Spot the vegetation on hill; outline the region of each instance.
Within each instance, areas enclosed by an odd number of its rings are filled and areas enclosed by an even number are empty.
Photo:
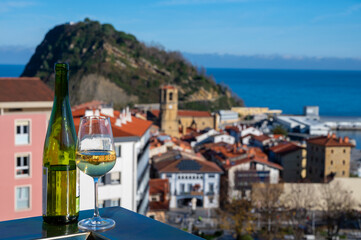
[[[179,100],[182,106],[189,108],[214,110],[243,104],[240,98],[231,95],[227,88],[215,83],[213,79],[200,72],[182,57],[179,52],[168,52],[160,47],[148,46],[137,40],[135,36],[117,30],[111,25],[85,19],[83,22],[62,24],[49,31],[26,66],[22,76],[38,76],[52,88],[54,84],[54,74],[53,67],[56,62],[68,62],[70,67],[70,78],[69,85],[72,104],[78,104],[96,99],[114,103],[117,108],[128,104],[137,103],[147,103],[158,102],[158,90],[161,84],[173,84],[179,88]]]

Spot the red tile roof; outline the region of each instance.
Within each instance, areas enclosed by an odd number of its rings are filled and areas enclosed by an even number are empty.
[[[150,179],[149,182],[149,194],[150,196],[155,195],[160,195],[160,201],[151,201],[149,202],[149,206],[150,210],[157,210],[155,211],[168,210],[169,208],[169,201],[167,198],[168,195],[170,190],[169,187],[169,183],[168,179]]]
[[[206,111],[202,111],[186,110],[178,110],[177,115],[183,117],[212,117],[211,113]],[[151,110],[151,113],[155,116],[159,118],[160,112],[160,110]]]
[[[128,137],[133,136],[142,137],[145,133],[151,126],[153,122],[136,118],[136,117],[131,116],[132,121],[127,123],[120,126],[115,125],[116,121],[116,118],[101,114],[102,116],[106,116],[109,117],[111,122],[113,134],[114,137]],[[78,132],[80,121],[80,117],[82,117],[81,115],[77,114],[80,110],[75,110],[76,116],[75,115],[73,116],[75,128],[76,128],[76,132]]]
[[[277,154],[283,155],[300,149],[303,149],[303,147],[299,146],[294,143],[289,142],[285,142],[270,148],[269,150]]]
[[[171,85],[165,85],[161,86],[161,89],[175,89],[175,87]]]
[[[209,172],[222,173],[222,170],[215,163],[208,161],[203,158],[203,156],[199,156],[191,153],[188,153],[180,151],[173,151],[173,154],[169,152],[162,155],[169,155],[169,157],[155,163],[155,168],[160,172]],[[198,169],[182,169],[180,166],[183,164],[189,165],[187,164],[195,165],[201,167]],[[162,157],[161,155],[160,158]]]
[[[210,117],[212,116],[210,112],[205,111],[201,111],[185,110],[178,110],[178,116],[189,117]]]
[[[79,105],[77,105],[73,107],[72,106],[72,110],[76,110],[81,109],[81,110],[92,109],[96,109],[100,108],[103,103],[104,105],[104,102],[96,100],[92,100],[94,101],[84,103]]]
[[[39,78],[33,77],[23,77],[15,78],[5,77],[7,78],[0,77],[0,102],[12,102],[35,101],[53,101],[54,94],[52,90],[44,83]]]
[[[168,179],[150,179],[149,182],[149,194],[152,195],[156,194],[163,193],[167,194],[169,191],[169,183]]]
[[[335,135],[331,136],[323,136],[312,138],[306,141],[309,143],[322,146],[333,147],[354,147],[354,145],[348,142],[348,140],[345,141],[344,139],[340,138],[336,138],[336,136]]]
[[[265,135],[261,135],[259,136],[253,135],[252,138],[260,142],[261,142],[271,139],[269,136]]]

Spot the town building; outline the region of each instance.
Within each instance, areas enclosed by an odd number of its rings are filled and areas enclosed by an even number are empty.
[[[166,218],[165,214],[169,209],[169,183],[168,179],[150,179],[149,182],[149,211],[147,212],[147,216],[164,223],[166,222]]]
[[[242,117],[260,115],[278,115],[282,114],[282,110],[270,110],[269,108],[265,107],[232,107],[231,110],[232,111],[236,112]]]
[[[263,134],[258,136],[256,135],[251,135],[251,137],[249,141],[249,145],[257,147],[263,150],[267,150],[271,147],[278,145],[278,144],[286,139],[287,138],[283,135],[279,134],[273,134],[267,135]]]
[[[190,206],[192,199],[196,199],[197,203],[197,207],[208,208],[219,208],[220,178],[220,176],[223,172],[215,163],[205,160],[203,156],[199,154],[198,155],[179,151],[169,151],[161,156],[153,158],[153,164],[158,176],[163,179],[168,179],[170,186],[170,208],[180,208]]]
[[[145,215],[148,209],[149,187],[149,176],[150,170],[149,161],[150,129],[152,122],[134,117],[128,109],[121,112],[113,110],[111,105],[93,101],[73,108],[73,113],[75,128],[79,129],[80,117],[87,115],[101,115],[109,117],[111,122],[115,148],[117,156],[117,160],[113,169],[103,177],[100,180],[98,193],[99,205],[101,207],[121,206],[128,209],[139,213]],[[91,209],[94,207],[93,179],[81,172],[80,175],[80,210]]]
[[[284,182],[301,182],[305,180],[306,176],[307,152],[305,147],[296,144],[292,142],[285,142],[280,144],[269,149],[269,157],[270,161],[280,164],[283,167],[283,171],[281,173],[281,177]]]
[[[326,182],[335,177],[349,177],[350,169],[350,164],[351,148],[355,146],[349,142],[349,137],[341,138],[337,138],[335,134],[330,135],[312,138],[307,141],[307,179],[311,182]]]
[[[42,212],[42,173],[43,151],[45,136],[53,102],[53,92],[38,78],[32,78],[23,77],[19,78],[0,78],[0,147],[2,166],[0,172],[0,191],[3,196],[0,206],[0,221],[10,220],[20,218],[39,216]]]
[[[151,137],[150,142],[150,154],[149,156],[150,158],[154,156],[163,154],[169,150],[179,150],[187,152],[194,152],[193,149],[189,143],[185,141],[183,141],[175,137],[171,137],[167,135],[161,134],[157,135],[159,136],[155,136]]]
[[[239,115],[237,112],[229,110],[220,110],[218,111],[219,121],[218,120],[220,126],[221,126],[229,124],[236,123],[240,120]]]
[[[162,131],[166,134],[172,136],[177,137],[181,134],[186,134],[187,128],[190,127],[198,129],[211,128],[217,129],[216,117],[209,112],[204,111],[178,110],[178,89],[174,86],[169,85],[165,85],[160,88],[160,110],[150,110],[147,117],[150,121],[158,122]]]
[[[244,198],[250,198],[252,189],[252,184],[261,182],[274,184],[279,182],[280,172],[283,168],[278,164],[269,161],[267,156],[260,148],[254,147],[242,146],[239,144],[234,144],[232,145],[224,143],[218,143],[216,144],[205,144],[200,151],[206,159],[216,163],[223,169],[225,173],[222,177],[221,186],[222,190],[221,195],[221,199]]]

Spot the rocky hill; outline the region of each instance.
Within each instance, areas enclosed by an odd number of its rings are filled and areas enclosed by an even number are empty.
[[[127,104],[138,103],[147,103],[158,102],[158,89],[161,84],[175,84],[179,89],[180,107],[206,110],[214,110],[242,104],[242,102],[238,97],[232,96],[230,91],[225,87],[215,83],[211,78],[201,73],[177,52],[168,52],[159,47],[145,45],[137,40],[135,36],[117,30],[111,25],[85,19],[84,22],[70,23],[57,26],[48,32],[27,65],[22,75],[30,77],[35,76],[39,77],[52,88],[54,84],[54,73],[53,66],[57,61],[68,62],[70,66],[70,78],[69,83],[71,104],[78,104],[96,99],[114,103],[115,108],[120,108]]]

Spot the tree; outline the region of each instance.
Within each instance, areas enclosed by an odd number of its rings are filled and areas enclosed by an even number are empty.
[[[268,233],[264,237],[268,239],[273,239],[277,237],[281,237],[280,230],[283,216],[283,212],[281,208],[280,197],[283,192],[283,185],[281,184],[260,183],[258,184],[252,184],[252,200],[259,214],[259,217],[262,223],[266,223],[267,227],[266,232]]]
[[[286,136],[287,136],[288,133],[286,129],[280,125],[275,126],[272,130],[272,133],[275,134],[280,134]]]
[[[223,210],[222,209],[220,213],[221,219],[221,223],[220,225],[222,229],[231,230],[235,231],[236,235],[237,235],[237,239],[241,239],[245,235],[252,233],[254,229],[254,215],[252,212],[252,205],[250,201],[245,199],[233,199],[226,203]]]
[[[323,211],[323,218],[326,223],[327,227],[327,238],[331,239],[335,236],[337,236],[340,229],[341,224],[343,220],[352,214],[353,209],[355,206],[355,200],[352,198],[351,193],[346,190],[342,187],[338,181],[335,180],[327,184],[323,184],[320,187],[320,191],[322,195],[321,203],[321,207]]]
[[[281,204],[285,210],[285,220],[289,223],[289,227],[293,230],[293,234],[296,240],[301,240],[304,234],[304,230],[300,227],[307,225],[307,217],[311,215],[312,211],[319,205],[315,197],[315,189],[314,185],[310,184],[294,184],[287,184],[287,188],[281,198]]]

